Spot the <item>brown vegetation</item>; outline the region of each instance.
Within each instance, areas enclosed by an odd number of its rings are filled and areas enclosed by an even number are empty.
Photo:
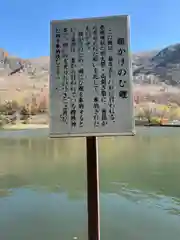
[[[0,94],[0,127],[1,126],[8,123],[15,124],[19,115],[19,120],[23,122],[25,124],[29,123],[31,117],[37,115],[47,114],[48,112],[48,93],[47,89],[42,89],[38,92],[36,92],[31,94],[27,94],[30,96],[23,96],[23,91],[22,94],[15,95],[15,94],[10,97],[10,96],[6,99],[2,99],[1,96],[4,94]]]
[[[0,83],[0,126],[3,123],[8,123],[15,124],[18,119],[18,114],[20,119],[23,123],[27,123],[31,121],[33,117],[37,123],[47,123],[48,119],[48,114],[49,96],[48,92],[47,81],[29,80],[23,82],[21,78],[18,82],[13,82],[11,77],[11,81],[2,83]],[[138,89],[135,85],[134,90],[134,102],[135,106],[136,118],[141,119],[145,119],[150,122],[154,116],[160,119],[164,118],[168,118],[169,120],[180,119],[179,108],[180,110],[180,91],[178,88],[169,91],[165,90],[162,91],[162,87],[158,86],[139,86],[138,84]],[[161,105],[167,106],[170,108],[160,108]],[[5,87],[3,89],[3,83]],[[39,118],[38,120],[37,115]]]

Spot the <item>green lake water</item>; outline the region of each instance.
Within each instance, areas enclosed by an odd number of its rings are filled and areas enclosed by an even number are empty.
[[[84,139],[48,139],[46,130],[24,130],[22,131],[8,131],[0,132],[0,240],[87,240],[86,172],[86,162],[85,143]],[[177,127],[172,129],[152,128],[137,128],[137,136],[131,137],[101,138],[99,141],[100,200],[101,226],[101,240],[179,240],[180,236],[180,131]]]

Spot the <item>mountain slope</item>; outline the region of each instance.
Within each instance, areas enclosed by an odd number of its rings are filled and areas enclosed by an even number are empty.
[[[156,84],[163,82],[170,85],[177,85],[180,83],[174,78],[174,73],[176,73],[176,77],[180,79],[179,72],[176,71],[177,68],[179,68],[180,60],[180,43],[176,43],[178,44],[171,45],[161,50],[155,50],[147,52],[132,54],[132,65],[133,69],[134,81],[138,83],[153,83],[148,79],[154,77]],[[44,81],[48,81],[49,63],[49,57],[42,57],[31,59],[22,59],[16,56],[12,56],[7,53],[4,49],[0,48],[0,76],[8,80],[9,76],[8,75],[13,71],[18,68],[22,65],[25,67],[17,73],[18,76],[21,75],[21,78],[24,78],[24,80],[31,79]]]
[[[134,63],[136,67],[134,68],[133,75],[135,76],[144,75],[146,76],[151,75],[159,77],[159,81],[164,82],[170,85],[175,85],[179,84],[178,79],[177,80],[174,76],[175,71],[177,73],[176,76],[178,78],[180,77],[177,70],[180,69],[179,67],[180,63],[180,43],[176,43],[178,44],[171,45],[161,50],[154,55],[149,58],[148,58],[146,62],[144,61],[137,65],[137,61]]]

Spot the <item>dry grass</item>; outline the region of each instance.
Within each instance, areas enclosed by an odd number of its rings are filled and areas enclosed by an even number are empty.
[[[15,102],[19,109],[24,107],[28,108],[31,113],[45,112],[48,108],[48,93],[47,82],[38,82],[36,78],[36,80],[28,79],[25,78],[19,74],[19,76],[14,76],[10,77],[5,81],[1,81],[0,84],[0,106],[6,105],[6,102],[11,102],[11,101]]]
[[[157,104],[163,104],[167,105],[171,103],[174,103],[180,106],[180,89],[176,87],[177,88],[169,86],[171,87],[163,86],[165,87],[153,85],[138,85],[134,86],[134,97],[135,101],[137,104],[141,103],[154,102]]]
[[[43,114],[42,117],[38,117],[37,119],[33,118],[34,123],[41,124],[48,124],[48,107],[49,103],[48,84],[48,78],[42,79],[31,79],[21,74],[18,74],[7,78],[0,78],[0,112],[14,111],[18,110],[25,111],[24,115],[36,115]],[[167,117],[171,119],[180,119],[180,90],[179,88],[163,86],[151,85],[134,85],[134,95],[136,116],[149,118],[153,116],[162,117]],[[14,103],[7,105],[7,103]],[[169,107],[167,111],[167,106],[171,106]]]
[[[137,86],[134,88],[135,110],[136,116],[139,118],[145,118],[149,121],[153,118],[157,118],[161,119],[166,118],[170,120],[180,120],[180,89],[178,88],[172,87],[168,87],[145,85],[147,86]]]

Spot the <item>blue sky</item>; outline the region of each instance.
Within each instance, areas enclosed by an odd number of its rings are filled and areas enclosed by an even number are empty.
[[[0,47],[4,48],[12,54],[22,57],[32,57],[45,56],[49,55],[49,24],[50,20],[54,20],[70,18],[80,18],[87,17],[126,14],[130,14],[131,18],[131,48],[133,52],[144,51],[154,49],[158,49],[170,44],[180,42],[180,0],[94,0],[88,1],[76,0],[68,0],[64,1],[60,0],[32,0],[28,1],[24,0],[0,0]]]

